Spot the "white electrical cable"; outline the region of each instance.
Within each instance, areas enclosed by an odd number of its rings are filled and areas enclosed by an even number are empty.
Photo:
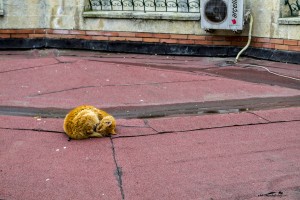
[[[253,67],[265,69],[266,71],[272,74],[282,77],[294,80],[300,81],[300,79],[298,78],[291,77],[286,75],[284,75],[274,72],[270,70],[266,67],[260,66],[249,64],[240,64],[238,65],[242,65],[246,66],[243,68],[249,68]]]
[[[249,46],[251,42],[252,34],[253,21],[253,17],[251,13],[250,12],[246,14],[246,16],[250,16],[250,21],[249,30],[248,41],[245,47],[240,51],[236,57],[235,62],[234,60],[235,65],[237,63],[240,56]],[[281,77],[288,78],[294,80],[300,81],[300,79],[298,78],[296,78],[284,75],[274,72],[270,70],[266,67],[254,65],[248,64],[244,64],[246,66],[246,68],[252,67],[261,68],[274,75],[280,76]],[[244,65],[242,64],[240,64],[238,65]]]
[[[250,17],[250,25],[249,30],[248,41],[245,47],[240,51],[236,57],[235,61],[233,62],[237,63],[240,56],[249,46],[251,41],[252,35],[253,19],[253,17],[251,13],[249,13],[251,12],[247,13]]]

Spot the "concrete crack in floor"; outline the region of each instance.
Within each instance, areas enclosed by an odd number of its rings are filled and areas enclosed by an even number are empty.
[[[153,82],[139,83],[129,84],[131,83],[125,84],[127,83],[123,84],[111,84],[103,85],[102,87],[120,86],[134,86],[151,85],[157,85],[164,84],[181,83],[187,83],[202,82],[209,81],[213,81],[216,79],[208,79],[206,80],[196,80],[180,81],[171,81]]]
[[[149,121],[147,119],[143,119],[145,126],[145,128],[149,128],[153,130],[153,131],[157,133],[160,131],[158,131],[151,126],[149,125]]]
[[[0,127],[0,129],[5,130],[10,130],[23,131],[27,131],[42,132],[53,133],[57,133],[61,134],[63,133],[64,135],[64,132],[58,131],[49,130],[41,129],[35,129],[19,128],[12,128]]]
[[[59,62],[57,63],[50,64],[44,65],[36,66],[24,68],[15,69],[11,70],[4,71],[0,71],[0,75],[1,74],[12,72],[24,70],[26,70],[38,68],[42,68],[58,64],[61,64]]]
[[[226,128],[239,127],[253,126],[262,125],[274,124],[281,123],[287,123],[296,122],[300,122],[300,120],[292,120],[288,121],[280,121],[268,122],[270,121],[254,123],[244,124],[229,125],[223,126],[219,126],[203,128],[190,129],[186,130],[170,131],[156,131],[156,133],[141,135],[143,134],[135,135],[124,136],[118,135],[113,137],[112,139],[132,138],[137,137],[144,137],[157,135],[168,134],[193,132],[197,131],[210,130]]]
[[[116,84],[98,85],[94,85],[77,87],[64,89],[62,90],[53,91],[37,93],[38,94],[33,94],[26,97],[34,97],[46,95],[58,93],[64,92],[71,91],[79,90],[89,88],[95,88],[100,87],[98,88],[107,87],[123,87],[134,86],[151,85],[169,84],[174,83],[185,83],[198,82],[211,81],[216,79],[209,79],[205,80],[197,80],[181,81],[177,81],[159,82],[142,83],[128,84]]]
[[[186,72],[193,73],[197,71],[202,71],[206,69],[210,69],[215,67],[200,68],[196,67],[182,67],[183,63],[170,63],[172,64],[166,63],[139,63],[120,61],[112,61],[100,60],[96,60],[88,59],[88,61],[101,62],[115,64],[127,65],[131,66],[140,67],[145,67],[150,69],[163,70],[174,71]],[[176,64],[178,65],[175,65]]]
[[[263,123],[265,122],[252,123],[246,124],[239,124],[233,125],[219,126],[204,128],[200,128],[187,130],[177,131],[165,131],[157,132],[157,134],[161,134],[176,133],[180,133],[191,132],[204,130],[219,129],[225,128],[240,127],[249,126],[266,125],[270,124],[285,123],[296,122],[300,122],[300,120],[292,120],[288,121],[283,121],[267,122]]]
[[[258,117],[268,122],[272,122],[267,119],[253,112],[247,112],[249,113],[256,116],[257,117]]]
[[[147,126],[141,126],[127,125],[118,125],[118,127],[132,128],[151,128]]]
[[[125,196],[123,187],[122,174],[123,176],[122,171],[122,169],[118,164],[116,157],[116,153],[114,143],[112,138],[110,138],[111,143],[112,147],[112,152],[113,158],[116,168],[115,173],[114,173],[116,177],[118,183],[118,187],[119,187],[122,199],[123,200],[125,199]]]
[[[183,133],[199,131],[208,130],[220,129],[224,128],[241,127],[251,126],[264,125],[282,123],[300,122],[300,120],[296,120],[282,121],[283,120],[276,121],[272,121],[266,120],[266,122],[262,122],[243,124],[239,124],[220,126],[206,127],[202,128],[190,129],[181,130],[169,131],[158,131],[153,128],[154,127],[148,126],[150,127],[130,126],[126,126],[120,125],[120,127],[142,128],[151,128],[155,133],[148,134],[130,135],[125,136],[119,135],[113,136],[115,137],[110,137],[112,145],[113,145],[113,138],[114,139],[128,138],[137,137],[143,137],[156,135],[178,133]],[[65,132],[61,131],[57,131],[44,129],[34,128],[36,129],[24,128],[14,128],[0,127],[0,129],[5,130],[27,131],[42,132],[50,133],[65,134]],[[121,176],[122,171],[118,171],[119,175]],[[117,162],[115,157],[115,163],[118,168]],[[116,153],[115,152],[114,145],[113,147],[113,153]],[[121,170],[120,166],[117,170]],[[114,156],[116,155],[114,154],[112,155]]]
[[[69,88],[61,90],[53,91],[46,92],[42,93],[33,94],[26,97],[34,97],[46,95],[58,93],[77,90],[89,88],[101,87],[99,86],[80,86],[82,87]]]
[[[58,61],[59,64],[69,64],[67,63],[72,64],[78,62],[78,60],[72,61],[63,61],[59,60],[59,57],[54,57],[54,59]]]
[[[253,83],[258,83],[270,85],[277,85],[283,87],[291,88],[296,89],[300,89],[298,81],[294,80],[288,80],[285,78],[274,76],[274,74],[270,74],[264,70],[263,72],[256,69],[248,69],[244,67],[231,65],[227,65],[225,66],[220,63],[215,63],[208,67],[203,68],[195,67],[183,67],[184,63],[178,63],[178,65],[171,63],[138,63],[121,61],[117,61],[93,60],[94,61],[111,63],[127,65],[141,67],[146,67],[152,69],[157,69],[166,70],[195,73],[198,74],[199,72],[232,79],[245,81]],[[286,68],[277,68],[281,69],[288,70]],[[265,66],[263,67],[272,68],[269,66]],[[256,64],[252,65],[260,66]],[[238,72],[238,74],[235,73]]]

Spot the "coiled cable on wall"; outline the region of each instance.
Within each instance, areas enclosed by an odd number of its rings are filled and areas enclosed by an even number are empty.
[[[245,47],[240,51],[236,57],[235,61],[233,62],[236,63],[237,63],[240,56],[249,46],[251,41],[252,35],[253,19],[253,17],[251,13],[249,11],[246,15],[246,16],[250,16],[250,23],[249,27],[250,25],[249,30],[248,41]]]

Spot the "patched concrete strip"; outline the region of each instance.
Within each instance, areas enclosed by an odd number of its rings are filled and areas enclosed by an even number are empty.
[[[199,115],[227,113],[235,113],[247,111],[251,111],[272,109],[277,108],[296,107],[300,106],[300,96],[294,96],[290,97],[279,97],[259,98],[255,98],[232,100],[226,100],[202,102],[185,103],[169,104],[153,105],[137,106],[129,106],[111,107],[104,109],[113,115],[117,118],[129,119],[136,118],[150,118],[192,114],[195,115]],[[67,109],[61,108],[41,108],[27,107],[5,106],[0,106],[0,115],[23,116],[50,118],[64,118],[65,116],[72,108]]]

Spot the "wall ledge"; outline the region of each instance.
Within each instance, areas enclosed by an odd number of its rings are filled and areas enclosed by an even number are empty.
[[[174,20],[191,21],[195,21],[200,20],[200,13],[192,13],[166,12],[142,12],[122,11],[86,11],[84,12],[83,13],[83,17],[88,18],[99,18],[126,19],[141,19],[162,20]]]
[[[278,19],[278,23],[282,25],[300,25],[300,17],[289,17],[287,18],[280,18]]]

